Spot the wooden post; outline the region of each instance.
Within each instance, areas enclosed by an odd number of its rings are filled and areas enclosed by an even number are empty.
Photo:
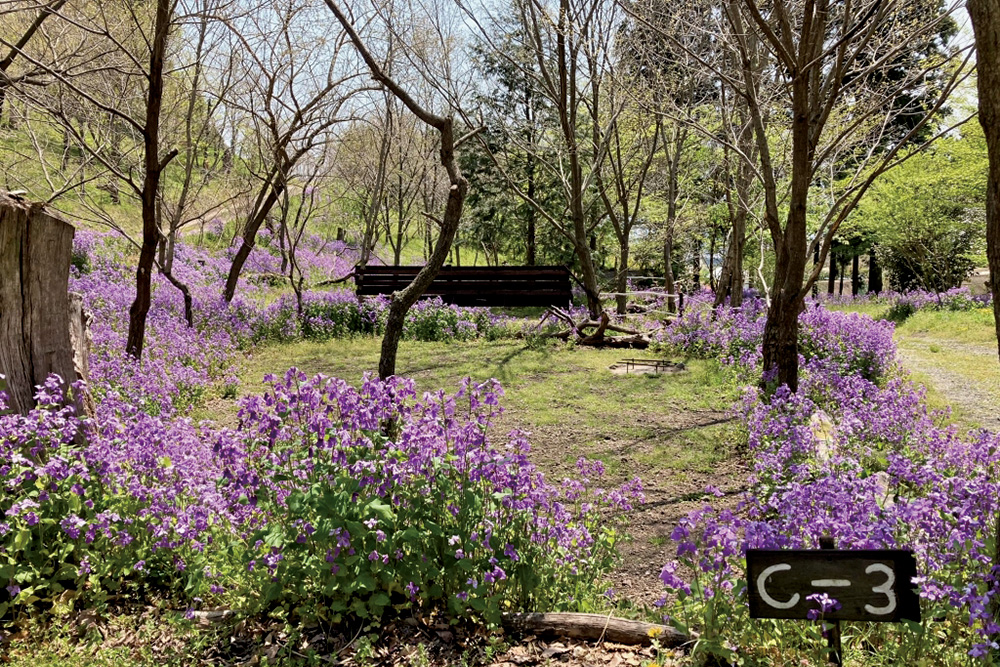
[[[830,663],[839,667],[843,666],[843,659],[840,620],[833,620],[831,621],[824,621],[829,627],[827,638],[830,651],[829,658]],[[836,548],[833,537],[828,534],[824,534],[820,539],[820,548],[823,550],[832,550]]]
[[[23,414],[33,408],[35,388],[54,372],[64,380],[64,388],[79,379],[86,379],[86,329],[81,300],[72,305],[68,287],[74,229],[72,225],[48,212],[43,206],[0,193],[0,374],[5,375],[10,409]],[[80,344],[80,354],[75,364],[71,331]],[[80,399],[77,409],[88,410],[89,402]]]

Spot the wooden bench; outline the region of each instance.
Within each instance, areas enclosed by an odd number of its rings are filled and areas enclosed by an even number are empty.
[[[425,293],[425,297],[439,297],[447,303],[463,306],[493,306],[510,307],[568,305],[571,301],[570,271],[564,266],[538,266],[460,267],[444,266]],[[358,265],[355,270],[356,291],[359,297],[394,293],[410,283],[422,267],[418,266],[398,266]]]

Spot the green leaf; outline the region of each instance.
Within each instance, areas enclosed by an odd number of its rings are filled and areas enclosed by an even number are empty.
[[[15,537],[13,545],[15,550],[22,550],[30,540],[31,534],[30,530],[26,529],[21,529]]]
[[[282,590],[282,586],[280,582],[272,582],[264,588],[263,595],[264,593],[264,602],[267,603],[274,601],[280,597]]]
[[[409,527],[401,533],[399,534],[399,538],[405,543],[419,542],[421,537],[419,530],[413,527]]]
[[[387,504],[378,499],[373,499],[366,507],[366,512],[374,513],[384,520],[389,521],[394,520],[395,516],[391,510],[391,507]]]
[[[390,600],[389,596],[382,592],[380,592],[372,596],[370,600],[370,605],[374,608],[378,609],[386,607],[390,604]]]
[[[364,572],[357,577],[358,589],[367,591],[375,589],[376,585],[375,580],[369,572]]]

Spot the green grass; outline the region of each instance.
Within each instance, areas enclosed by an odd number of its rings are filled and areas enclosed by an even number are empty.
[[[911,372],[911,379],[926,388],[926,403],[931,410],[952,409],[949,422],[964,428],[997,427],[996,419],[991,419],[991,412],[1000,412],[1000,362],[997,355],[997,340],[992,308],[982,308],[970,311],[918,311],[896,326],[894,338],[905,367]],[[831,310],[868,314],[874,318],[883,318],[889,306],[870,304],[830,305]]]
[[[637,353],[626,350],[602,350],[558,344],[530,346],[521,341],[426,343],[403,341],[398,354],[397,373],[414,379],[418,392],[442,390],[453,392],[466,375],[479,382],[495,377],[505,390],[503,427],[516,427],[534,432],[531,441],[545,468],[566,469],[581,455],[603,460],[613,475],[626,476],[652,470],[710,470],[715,463],[733,453],[738,431],[725,413],[735,399],[724,372],[715,361],[687,360],[685,372],[659,375],[614,375],[608,367]],[[321,342],[302,342],[262,348],[246,363],[241,373],[243,395],[263,391],[262,376],[295,366],[309,374],[321,373],[357,384],[365,372],[376,372],[381,341],[372,337]],[[215,401],[196,418],[232,418],[233,402]]]
[[[918,311],[896,327],[897,338],[905,340],[946,340],[971,345],[992,346],[995,350],[997,343],[996,331],[994,327],[993,313],[991,308],[980,308],[975,310],[955,312],[943,311]]]

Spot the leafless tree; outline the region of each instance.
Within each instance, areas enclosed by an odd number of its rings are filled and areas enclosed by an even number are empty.
[[[642,106],[634,105],[630,112],[620,113],[609,122],[609,148],[595,169],[595,185],[604,205],[604,211],[612,226],[619,248],[618,267],[615,284],[617,313],[624,316],[627,306],[627,283],[632,233],[640,218],[648,175],[659,150],[662,120],[653,114],[645,114]],[[617,107],[615,98],[623,93],[615,90],[616,82],[610,84],[606,92],[611,110]],[[598,114],[593,119],[593,131],[598,133],[603,125]],[[595,145],[602,139],[595,137]]]
[[[733,55],[713,63],[675,35],[660,33],[698,64],[711,70],[723,84],[744,100],[757,153],[750,154],[736,142],[728,145],[731,154],[750,163],[763,194],[763,220],[775,250],[775,272],[764,340],[764,377],[798,389],[798,316],[810,288],[819,275],[838,229],[878,176],[907,158],[911,144],[936,118],[951,93],[969,73],[969,48],[958,48],[901,66],[916,44],[936,40],[950,12],[940,13],[936,2],[904,3],[869,0],[841,3],[828,0],[775,0],[764,5],[754,0],[729,0],[716,15],[718,45]],[[810,235],[808,220],[811,193],[833,163],[839,165],[842,176],[825,198],[815,233]],[[807,261],[817,250],[821,259],[807,273]],[[903,132],[895,121],[905,114],[910,120]],[[947,131],[947,127],[928,138],[924,144]],[[893,104],[902,98],[911,101],[901,106]],[[787,165],[782,155],[787,146]]]
[[[379,366],[379,377],[385,379],[394,375],[398,348],[406,315],[410,308],[427,289],[445,262],[459,224],[469,184],[457,164],[455,149],[469,136],[456,138],[454,118],[432,112],[414,98],[392,78],[388,76],[379,62],[371,53],[355,28],[353,22],[334,0],[324,0],[345,30],[376,81],[383,86],[415,116],[438,132],[440,141],[440,163],[448,175],[450,186],[443,214],[439,220],[439,231],[433,252],[425,265],[407,287],[394,293],[391,298],[385,333],[383,338]]]
[[[555,215],[521,188],[500,157],[491,152],[487,141],[480,142],[515,193],[572,243],[580,266],[582,282],[591,315],[598,318],[602,310],[599,285],[591,248],[591,237],[596,227],[603,219],[603,207],[593,191],[598,165],[604,161],[611,142],[611,126],[620,113],[624,98],[617,98],[618,108],[612,108],[602,103],[602,82],[610,79],[608,69],[615,36],[623,20],[618,6],[610,0],[522,0],[511,5],[512,17],[492,15],[486,8],[467,8],[468,19],[487,48],[521,72],[522,77],[548,102],[556,121],[546,139],[546,154],[539,154],[539,142],[523,141],[524,134],[511,133],[519,152],[534,155],[533,164],[544,170],[559,184],[565,203],[564,216]],[[587,128],[595,118],[600,119],[600,126]],[[530,54],[530,63],[519,57],[520,53]],[[595,204],[602,210],[595,216]]]
[[[4,18],[20,17],[29,13],[34,17],[21,29],[20,37],[10,45],[5,44],[8,52],[0,60],[0,122],[3,122],[4,113],[7,102],[8,91],[14,86],[47,85],[50,81],[45,67],[29,66],[18,72],[13,71],[15,62],[42,27],[43,23],[63,6],[67,0],[53,0],[40,6],[35,2],[16,3],[15,7],[3,10]],[[8,119],[7,123],[11,124],[12,120]]]
[[[233,259],[224,290],[227,303],[233,299],[241,271],[255,243],[257,233],[281,198],[298,163],[327,140],[332,127],[346,120],[342,114],[346,104],[363,86],[358,81],[358,72],[345,65],[341,54],[348,38],[341,31],[332,36],[316,29],[321,24],[308,1],[285,2],[273,0],[271,6],[273,13],[260,11],[247,14],[229,24],[240,44],[244,60],[239,65],[242,83],[226,103],[241,112],[241,125],[246,127],[239,145],[243,160],[255,180],[255,190],[243,222],[240,243]]]

